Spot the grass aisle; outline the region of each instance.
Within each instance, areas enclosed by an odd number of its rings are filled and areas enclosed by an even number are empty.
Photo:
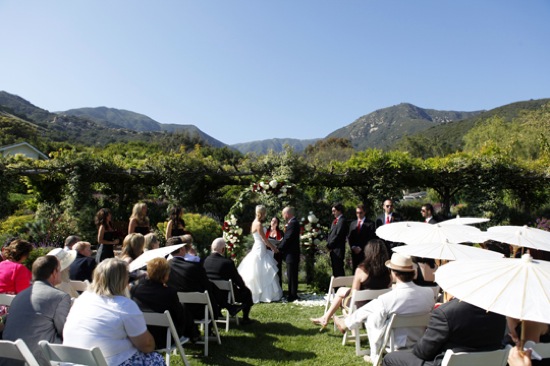
[[[346,346],[341,345],[342,335],[337,331],[333,331],[332,324],[320,333],[319,328],[310,322],[308,318],[321,316],[325,307],[319,306],[303,306],[296,303],[255,304],[251,312],[251,317],[256,321],[251,324],[237,326],[232,322],[229,333],[221,330],[222,345],[211,341],[209,345],[209,357],[202,357],[203,345],[185,345],[185,350],[192,365],[363,365],[367,365],[360,356],[355,356],[354,344],[350,343]],[[182,364],[180,357],[174,357],[172,363],[178,365]]]

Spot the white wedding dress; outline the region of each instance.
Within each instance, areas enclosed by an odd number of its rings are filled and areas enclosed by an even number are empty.
[[[279,283],[277,263],[273,256],[273,252],[268,250],[259,233],[253,233],[254,243],[251,251],[247,254],[238,267],[238,271],[247,287],[252,291],[253,303],[279,301],[282,297],[283,293]]]

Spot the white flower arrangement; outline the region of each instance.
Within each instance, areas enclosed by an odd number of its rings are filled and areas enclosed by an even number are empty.
[[[222,228],[223,232],[223,237],[226,243],[226,247],[229,254],[234,258],[234,250],[241,242],[243,231],[243,229],[237,225],[238,221],[236,217],[232,214],[228,220],[224,221]]]
[[[283,181],[278,181],[274,179],[270,181],[261,181],[257,183],[253,183],[251,186],[251,190],[254,192],[267,195],[274,195],[280,198],[287,196],[290,192],[293,186],[288,185]]]

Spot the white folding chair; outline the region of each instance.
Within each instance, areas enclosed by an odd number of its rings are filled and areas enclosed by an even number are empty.
[[[47,341],[41,341],[37,343],[42,347],[42,352],[50,362],[53,365],[58,365],[64,363],[73,363],[78,365],[95,366],[108,366],[104,356],[99,347],[90,348],[90,349],[66,346],[61,344],[51,343]]]
[[[71,279],[70,284],[74,290],[80,293],[86,291],[90,283],[88,280],[82,281],[72,280]]]
[[[509,348],[499,350],[484,352],[463,352],[455,353],[450,349],[447,350],[442,361],[442,366],[464,366],[479,365],[502,366],[506,366],[509,350]]]
[[[165,327],[167,328],[166,341],[166,347],[154,350],[157,352],[164,352],[166,355],[166,364],[170,366],[170,354],[178,351],[183,362],[186,366],[190,365],[184,352],[182,345],[190,340],[186,337],[180,337],[177,332],[169,311],[163,313],[144,312],[143,314],[147,325]],[[172,337],[174,340],[175,345],[172,345]]]
[[[10,306],[12,302],[16,295],[2,294],[4,293],[0,294],[0,305],[9,306]]]
[[[550,343],[535,343],[531,348],[540,355],[543,359],[550,358]],[[525,346],[528,347],[527,343]]]
[[[368,290],[357,290],[352,293],[352,297],[349,306],[349,310],[344,312],[344,316],[348,316],[357,310],[357,303],[375,299],[379,296],[390,291],[391,291],[391,287],[386,289],[374,290],[366,289]],[[356,350],[356,355],[364,354],[364,352],[360,350],[361,342],[361,333],[360,331],[362,327],[353,330]],[[351,332],[348,330],[344,333],[342,341],[342,345],[345,345],[348,340],[348,334]],[[366,337],[365,332],[362,337]]]
[[[22,339],[18,339],[14,342],[6,340],[0,340],[0,358],[13,359],[13,360],[24,361],[29,366],[39,366],[38,362],[28,347]]]
[[[377,360],[375,360],[376,366],[380,365],[382,361],[384,352],[392,352],[397,350],[395,343],[394,330],[400,328],[426,328],[430,318],[430,313],[426,313],[424,314],[409,314],[405,315],[391,314],[385,329],[383,340],[379,350]]]
[[[220,290],[228,292],[228,298],[227,302],[231,305],[235,305],[236,303],[233,286],[231,278],[228,280],[210,280],[213,284],[217,286]],[[217,323],[225,324],[225,331],[228,332],[229,330],[229,325],[231,316],[228,310],[224,308],[225,314],[226,312],[225,320],[217,319],[216,320]],[[233,316],[237,325],[239,325],[238,315]]]
[[[337,277],[331,276],[331,280],[329,286],[328,292],[327,293],[324,313],[327,312],[335,296],[336,292],[335,288],[343,287],[347,287],[351,288],[353,283],[354,276],[341,276]]]
[[[184,304],[200,304],[204,305],[204,318],[200,320],[195,320],[195,324],[199,324],[203,330],[204,334],[204,355],[208,357],[209,329],[209,324],[212,323],[217,340],[218,344],[221,344],[221,340],[215,318],[209,296],[207,291],[202,292],[178,292],[179,301]]]

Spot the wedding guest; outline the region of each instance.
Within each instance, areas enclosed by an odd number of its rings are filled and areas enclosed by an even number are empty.
[[[341,203],[337,203],[332,206],[332,215],[335,217],[330,229],[327,240],[327,248],[329,252],[331,262],[332,272],[334,277],[345,276],[344,262],[345,254],[345,247],[349,226],[346,222],[343,215],[344,211],[344,207]]]
[[[180,236],[181,240],[181,243],[186,244],[187,251],[184,257],[186,261],[200,263],[201,261],[200,257],[197,254],[196,249],[193,245],[193,237],[189,234],[185,234],[187,235]]]
[[[154,233],[149,233],[144,236],[145,242],[144,247],[144,251],[155,249],[159,249],[160,243],[157,237]]]
[[[177,331],[178,335],[187,337],[191,339],[198,339],[200,335],[197,327],[194,323],[193,317],[180,302],[176,290],[166,285],[169,277],[170,270],[170,266],[167,260],[163,258],[154,258],[147,263],[147,277],[131,288],[131,297],[138,305],[142,311],[151,311],[162,313],[167,310],[169,311]],[[155,340],[156,348],[164,348],[166,344],[166,329],[163,327],[148,327]]]
[[[382,289],[389,288],[391,284],[391,280],[390,271],[385,264],[388,260],[389,256],[385,243],[379,239],[371,239],[365,247],[364,260],[358,266],[355,273],[351,289],[346,287],[340,287],[336,293],[335,297],[331,304],[331,306],[323,316],[319,318],[311,318],[310,320],[315,324],[321,325],[321,330],[325,328],[330,320],[352,291],[370,289]],[[358,308],[365,304],[356,304]]]
[[[166,239],[176,236],[180,236],[184,235],[188,233],[185,229],[185,222],[182,217],[183,213],[183,208],[176,206],[171,209],[170,214],[170,218],[166,227],[165,235]]]
[[[51,343],[61,343],[64,326],[71,304],[70,296],[62,291],[53,287],[61,282],[60,275],[61,270],[59,260],[54,256],[46,255],[36,259],[32,266],[33,285],[19,293],[12,302],[3,333],[3,339],[13,341],[21,339],[25,342],[41,366],[51,365],[43,355],[38,344],[39,340],[45,340]],[[5,364],[14,365],[13,361]]]
[[[79,298],[75,300],[65,324],[63,345],[88,349],[99,346],[109,365],[129,366],[134,365],[154,366],[165,364],[162,356],[154,351],[155,347],[154,338],[147,329],[143,314],[136,303],[127,297],[128,293],[127,287],[129,278],[128,267],[127,263],[117,258],[110,258],[100,263],[94,272],[93,281],[88,291],[81,294]]]
[[[72,298],[78,297],[78,292],[74,289],[70,283],[70,276],[69,274],[70,266],[74,261],[78,253],[74,250],[68,250],[57,248],[50,251],[47,255],[51,256],[55,256],[58,260],[60,264],[60,281],[55,287],[60,290],[68,294]]]
[[[144,243],[145,245],[145,240],[143,235],[138,233],[131,233],[124,238],[122,250],[120,256],[120,258],[129,264],[143,253]]]
[[[274,216],[270,222],[270,226],[266,232],[266,236],[268,239],[275,240],[279,242],[284,238],[284,232],[280,228],[280,222],[278,217]],[[280,287],[282,288],[282,264],[283,256],[281,252],[276,252],[278,253],[274,253],[274,258],[277,262],[279,282]],[[267,248],[270,250],[272,248]]]
[[[70,250],[74,247],[72,246],[81,240],[81,239],[79,236],[75,235],[70,235],[65,239],[64,246],[63,250]]]
[[[94,258],[91,257],[92,254],[91,245],[89,242],[80,241],[73,246],[73,248],[77,253],[76,258],[70,266],[69,272],[69,276],[71,280],[82,281],[86,280],[90,282],[92,281],[93,272],[97,264]]]
[[[96,256],[96,262],[99,263],[105,259],[114,257],[114,245],[118,245],[120,242],[117,232],[114,229],[112,225],[112,216],[110,210],[106,208],[101,208],[97,213],[95,219],[95,223],[98,230],[98,235],[97,240],[99,247]]]
[[[150,232],[150,224],[149,219],[147,216],[147,205],[144,203],[137,203],[133,206],[132,215],[130,216],[130,220],[128,228],[128,234],[135,233],[139,233],[145,235]]]
[[[32,244],[24,240],[16,239],[9,244],[4,250],[5,261],[0,262],[0,293],[17,294],[30,286],[32,277],[31,272],[23,263],[28,257],[33,248]]]

